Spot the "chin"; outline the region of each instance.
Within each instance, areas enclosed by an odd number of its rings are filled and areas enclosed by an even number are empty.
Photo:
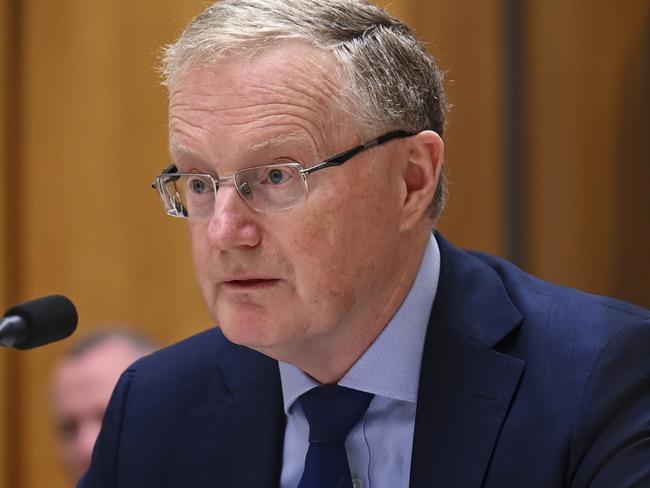
[[[244,330],[240,327],[229,328],[227,327],[221,327],[226,338],[233,343],[256,351],[267,356],[277,359],[275,352],[283,349],[282,345],[286,342],[281,338],[274,334],[269,334],[268,331],[259,330]]]
[[[278,327],[277,322],[270,320],[266,313],[260,313],[256,310],[248,310],[242,311],[240,307],[237,307],[237,311],[226,311],[226,313],[217,314],[217,323],[228,340],[236,344],[257,350],[272,348],[283,341]]]

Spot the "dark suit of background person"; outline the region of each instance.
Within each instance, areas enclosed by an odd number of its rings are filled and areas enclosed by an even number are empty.
[[[276,487],[288,460],[282,459],[286,425],[278,360],[291,363],[322,384],[337,383],[379,336],[408,295],[442,206],[444,103],[439,70],[402,23],[361,2],[258,0],[231,0],[208,9],[166,53],[166,77],[170,93],[170,146],[174,164],[155,180],[167,212],[188,219],[198,282],[220,330],[211,330],[140,360],[123,375],[112,399],[82,488],[213,487]],[[608,487],[650,486],[650,312],[611,299],[593,296],[545,283],[492,256],[461,251],[436,234],[440,255],[440,274],[428,324],[420,369],[409,483],[414,488],[446,487]],[[350,96],[351,81],[337,68],[355,55],[365,62],[346,66],[363,78]],[[225,36],[231,44],[190,52]],[[303,164],[303,173],[289,173],[287,158]],[[281,32],[272,42],[257,33]],[[264,160],[274,171],[257,173]],[[348,157],[339,156],[318,161],[342,150]],[[383,486],[380,478],[371,488],[403,488]]]
[[[437,235],[441,250],[441,278],[429,325],[422,368],[411,477],[412,487],[607,487],[650,486],[648,420],[650,413],[650,312],[609,298],[586,294],[540,281],[499,258],[461,251]],[[284,417],[277,361],[229,342],[215,328],[135,363],[123,376],[111,402],[92,468],[82,487],[277,487],[281,465]]]

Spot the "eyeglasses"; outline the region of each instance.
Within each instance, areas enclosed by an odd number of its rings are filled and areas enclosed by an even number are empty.
[[[152,186],[159,194],[168,215],[183,218],[203,218],[212,214],[217,191],[222,184],[233,184],[241,198],[254,210],[260,212],[278,211],[293,208],[305,202],[308,195],[307,175],[329,167],[340,166],[358,154],[368,149],[398,138],[410,137],[415,134],[404,131],[392,131],[364,144],[360,145],[331,157],[312,167],[304,168],[300,163],[289,161],[285,163],[261,165],[240,170],[227,177],[216,177],[208,174],[190,173],[178,173],[177,167],[172,164],[156,177]]]

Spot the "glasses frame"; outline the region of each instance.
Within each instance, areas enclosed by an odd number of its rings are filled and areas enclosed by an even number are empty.
[[[156,190],[160,197],[167,214],[174,217],[190,218],[186,209],[177,207],[171,200],[164,188],[169,178],[178,179],[183,176],[200,176],[208,178],[212,183],[215,199],[220,185],[225,184],[232,184],[236,189],[241,199],[253,210],[261,213],[286,210],[301,204],[307,199],[309,192],[306,176],[321,170],[332,167],[340,166],[359,154],[373,147],[381,145],[395,139],[410,137],[416,133],[400,130],[389,132],[373,140],[344,151],[326,159],[316,165],[306,168],[300,163],[293,161],[289,161],[285,163],[271,164],[249,167],[236,171],[232,175],[220,177],[204,173],[179,173],[176,165],[172,164],[163,170],[154,180],[151,186]],[[305,191],[303,200],[293,205],[276,209],[262,210],[254,208],[242,192],[246,192],[247,184],[237,185],[237,175],[252,169],[263,168],[286,167],[288,166],[294,167],[302,177]]]

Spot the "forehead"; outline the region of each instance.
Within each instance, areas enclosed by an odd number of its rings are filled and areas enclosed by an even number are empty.
[[[209,143],[217,141],[222,148],[232,145],[249,150],[263,150],[296,142],[309,143],[319,150],[326,148],[326,138],[332,131],[332,127],[341,123],[338,107],[341,89],[341,82],[335,63],[327,53],[298,42],[286,42],[281,45],[269,48],[245,59],[230,57],[192,71],[181,77],[171,91],[169,110],[169,135],[172,154],[179,152],[197,152],[202,155],[216,149]]]

